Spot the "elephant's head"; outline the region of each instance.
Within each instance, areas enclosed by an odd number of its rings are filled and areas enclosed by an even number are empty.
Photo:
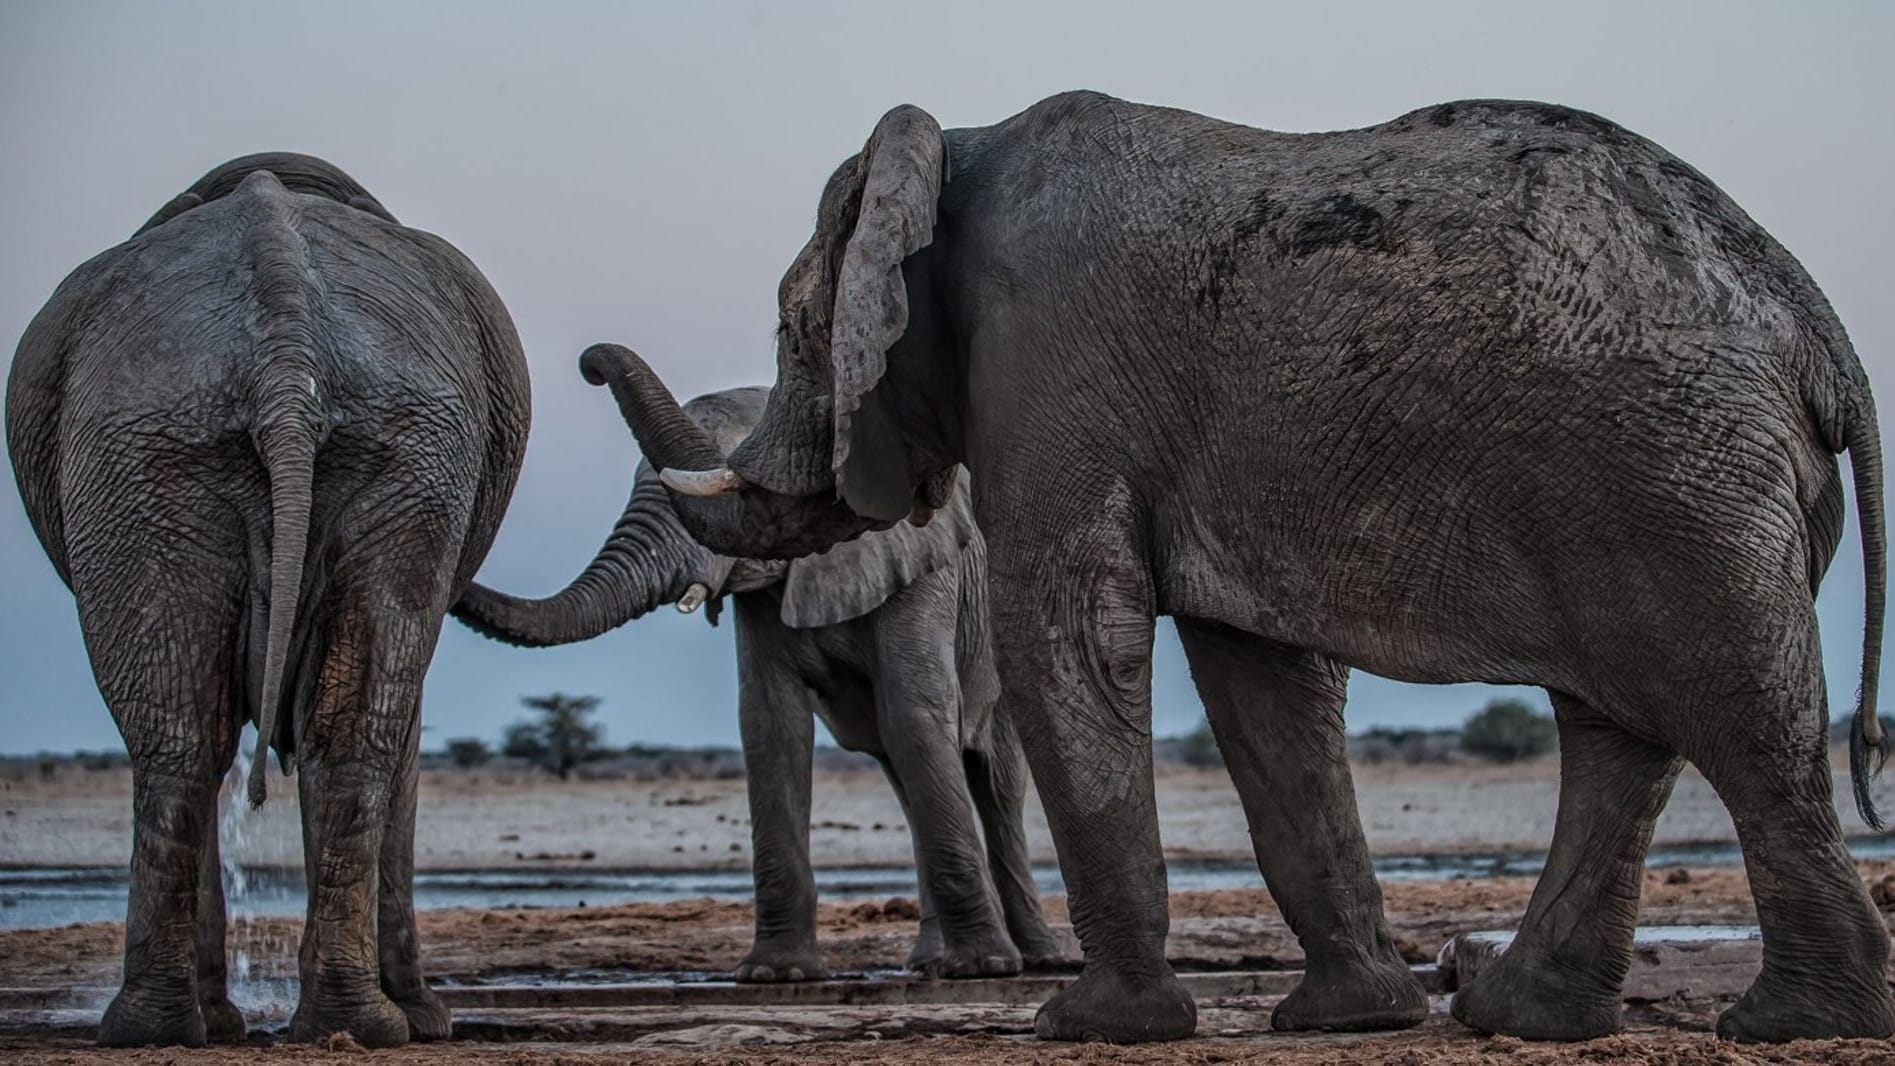
[[[588,640],[671,602],[687,614],[701,607],[715,625],[725,596],[782,585],[781,620],[797,628],[835,624],[870,612],[907,584],[956,560],[961,550],[977,535],[966,490],[954,492],[939,517],[924,530],[907,522],[793,561],[722,556],[700,545],[685,530],[651,462],[640,462],[629,501],[610,535],[588,566],[563,590],[543,599],[523,599],[472,582],[452,610],[457,619],[489,637],[524,646],[551,646]],[[680,412],[721,456],[739,448],[765,411],[768,388],[750,387],[722,391],[692,400]],[[622,348],[623,358],[637,359]]]
[[[678,408],[650,369],[625,349],[600,345],[582,363],[589,380],[611,384],[642,447],[676,493],[683,523],[701,542],[727,554],[763,558],[795,557],[910,518],[921,524],[949,500],[961,451],[960,386],[947,324],[935,293],[937,204],[949,165],[942,131],[928,114],[903,106],[881,119],[863,152],[842,165],[823,191],[816,231],[786,273],[779,290],[778,379],[756,429],[726,459]]]

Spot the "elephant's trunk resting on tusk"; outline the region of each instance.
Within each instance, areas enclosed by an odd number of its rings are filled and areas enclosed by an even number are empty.
[[[685,495],[697,497],[710,497],[743,490],[747,485],[743,478],[727,467],[721,466],[713,470],[690,470],[666,469],[661,472],[660,478],[666,486]]]

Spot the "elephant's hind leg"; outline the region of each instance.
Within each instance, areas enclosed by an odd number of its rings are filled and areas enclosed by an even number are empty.
[[[446,1040],[451,1034],[451,1011],[428,986],[422,972],[413,901],[415,815],[417,802],[419,727],[413,731],[393,795],[379,861],[377,934],[382,989],[407,1017],[411,1039],[419,1041]],[[410,712],[414,721],[420,722],[419,704]]]
[[[228,996],[228,964],[226,954],[226,910],[217,826],[213,808],[213,818],[201,851],[196,939],[196,996],[210,1042],[218,1044],[242,1044],[246,1035],[245,1023],[241,1012]]]
[[[1670,752],[1633,735],[1574,697],[1552,693],[1560,740],[1560,791],[1553,843],[1516,939],[1494,964],[1454,997],[1451,1013],[1464,1024],[1482,1031],[1530,1039],[1583,1040],[1619,1031],[1622,984],[1630,963],[1645,859],[1655,821],[1671,792],[1682,761]]]
[[[200,928],[200,888],[214,833],[219,780],[233,753],[233,664],[243,579],[229,560],[240,555],[234,546],[211,543],[230,554],[207,558],[176,543],[147,549],[140,560],[117,559],[95,580],[92,559],[80,552],[75,574],[83,624],[101,692],[125,739],[133,772],[133,843],[122,986],[101,1020],[98,1038],[103,1045],[203,1045],[209,1035],[200,1005],[198,944],[212,940],[221,954],[222,913],[201,916],[218,927],[215,939]],[[112,544],[151,545],[151,532],[115,529],[106,531]],[[228,1035],[228,1018],[219,1021],[219,1035]]]
[[[1717,1022],[1718,1034],[1729,1039],[1766,1042],[1839,1037],[1886,1037],[1895,1032],[1895,1008],[1885,974],[1890,938],[1847,849],[1833,803],[1824,682],[1812,616],[1805,632],[1771,644],[1789,648],[1788,662],[1764,679],[1727,687],[1684,753],[1700,768],[1730,811],[1742,846],[1763,939],[1763,969],[1753,985]]]
[[[953,602],[937,571],[882,608],[874,629],[879,666],[876,689],[877,721],[890,775],[910,824],[925,898],[938,920],[943,947],[939,960],[923,964],[926,972],[947,977],[1005,976],[1021,972],[1021,955],[1008,934],[981,844],[960,750],[961,699],[951,642],[943,637],[954,629],[943,617],[943,608]]]
[[[309,728],[298,740],[299,783],[308,873],[308,912],[299,956],[300,998],[290,1026],[290,1039],[310,1042],[344,1030],[366,1047],[404,1044],[411,1036],[406,1014],[383,988],[379,923],[385,848],[407,843],[388,840],[397,805],[413,765],[421,680],[439,628],[440,615],[399,604],[414,597],[390,595],[377,578],[338,576]]]
[[[1178,630],[1212,728],[1242,800],[1260,868],[1271,893],[1305,951],[1307,976],[1274,1011],[1271,1024],[1279,1030],[1382,1030],[1416,1025],[1426,1017],[1429,1005],[1422,987],[1394,947],[1362,833],[1344,746],[1343,710],[1347,670],[1310,652],[1285,647],[1219,623],[1179,617]]]

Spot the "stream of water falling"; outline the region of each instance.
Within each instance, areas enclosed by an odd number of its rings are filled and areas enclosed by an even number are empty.
[[[227,916],[226,953],[228,961],[230,998],[251,1023],[288,1020],[299,993],[294,964],[296,946],[294,938],[271,929],[281,923],[263,923],[245,862],[257,862],[264,841],[251,831],[262,827],[264,812],[251,809],[246,797],[246,783],[254,755],[241,745],[221,791],[218,823],[219,853]],[[278,805],[293,801],[283,795],[293,790],[273,789]]]

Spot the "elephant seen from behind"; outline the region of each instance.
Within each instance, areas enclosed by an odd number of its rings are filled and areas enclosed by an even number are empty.
[[[442,238],[404,226],[342,170],[313,157],[281,153],[244,157],[217,167],[163,208],[135,236],[75,269],[26,330],[7,387],[7,443],[34,531],[76,600],[94,674],[129,751],[133,777],[133,849],[122,984],[99,1025],[101,1044],[195,1044],[242,1041],[245,1021],[228,998],[215,804],[246,721],[260,727],[249,796],[260,804],[269,747],[297,769],[309,885],[293,1040],[345,1031],[369,1047],[449,1036],[449,1013],[423,980],[411,897],[421,687],[444,616],[489,549],[519,470],[529,420],[529,381],[508,312],[478,270]]]

